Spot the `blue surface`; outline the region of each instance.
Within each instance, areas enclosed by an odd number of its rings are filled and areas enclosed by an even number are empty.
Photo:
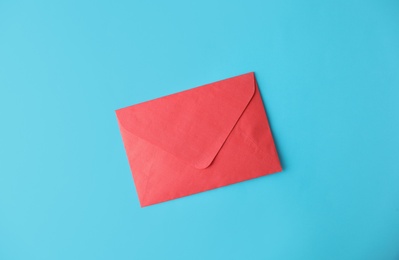
[[[399,1],[394,1],[221,1],[101,1],[3,1],[0,5],[0,260],[27,259],[175,259],[287,259],[394,260],[399,258]],[[284,168],[282,173],[253,180],[146,208],[140,208],[114,113],[115,109],[250,71],[255,71]]]

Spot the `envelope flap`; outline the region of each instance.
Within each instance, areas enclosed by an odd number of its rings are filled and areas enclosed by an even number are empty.
[[[131,133],[149,142],[200,169],[206,168],[211,164],[255,93],[255,78],[252,72],[174,94],[135,105],[120,109],[116,111],[120,126],[124,128]]]

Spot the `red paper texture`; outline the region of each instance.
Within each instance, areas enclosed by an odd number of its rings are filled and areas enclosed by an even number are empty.
[[[139,198],[142,207],[182,197],[254,178],[281,171],[281,167],[254,73],[249,73],[234,77],[142,103],[117,110],[116,112],[122,137]]]

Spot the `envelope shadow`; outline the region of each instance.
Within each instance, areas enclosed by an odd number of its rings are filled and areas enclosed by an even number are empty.
[[[280,149],[279,148],[279,143],[278,139],[276,135],[274,135],[272,124],[272,119],[268,113],[268,111],[266,107],[266,103],[264,102],[264,98],[262,94],[262,92],[258,86],[259,90],[263,105],[264,105],[265,112],[268,119],[269,124],[271,133],[272,133],[273,138],[277,152],[280,162],[282,169],[282,170],[286,170],[286,166],[284,158]]]

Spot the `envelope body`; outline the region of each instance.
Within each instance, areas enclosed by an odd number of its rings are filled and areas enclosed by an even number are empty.
[[[248,73],[234,77],[117,110],[116,113],[121,133],[140,203],[142,207],[166,201],[278,172],[282,170],[254,73]]]

